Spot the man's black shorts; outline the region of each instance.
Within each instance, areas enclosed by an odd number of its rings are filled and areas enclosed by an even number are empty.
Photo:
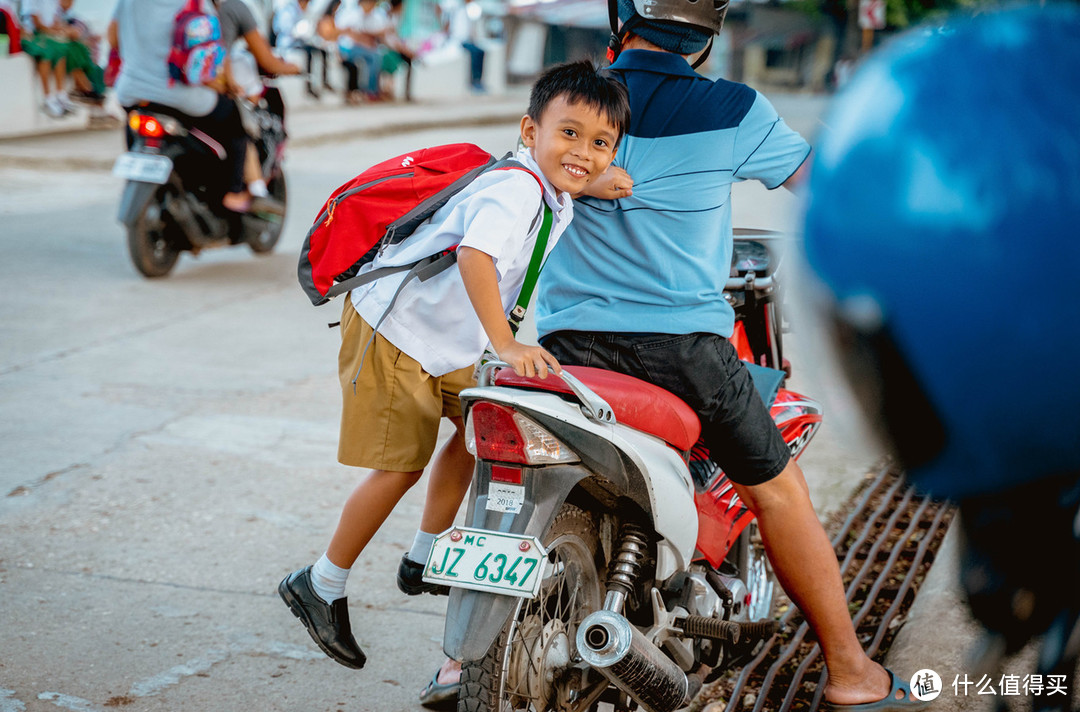
[[[564,365],[580,365],[616,371],[651,382],[680,397],[698,414],[702,424],[702,438],[713,459],[733,482],[748,486],[764,483],[779,474],[790,460],[790,453],[753,383],[749,372],[728,340],[714,334],[696,333],[683,335],[561,331],[545,336],[541,344]]]

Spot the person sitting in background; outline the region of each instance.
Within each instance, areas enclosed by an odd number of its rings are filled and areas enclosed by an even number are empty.
[[[302,52],[306,55],[307,91],[313,98],[320,99],[320,93],[314,83],[314,59],[317,55],[321,61],[322,88],[333,92],[333,88],[328,79],[328,55],[317,32],[319,24],[327,15],[327,10],[318,13],[310,0],[283,0],[275,10],[272,21],[275,48],[281,53],[294,52]]]
[[[482,81],[485,51],[477,45],[480,35],[480,21],[482,13],[479,3],[474,0],[464,0],[464,2],[448,8],[448,34],[451,41],[459,44],[470,54],[470,86],[475,92],[483,93],[485,89]]]
[[[381,48],[391,29],[391,21],[388,13],[373,0],[345,0],[334,15],[334,23],[336,27],[338,47],[343,62],[365,70],[365,78],[362,95],[357,76],[350,72],[350,80],[346,95],[346,103],[359,103],[361,96],[371,101],[379,101],[379,77],[382,66]]]
[[[44,99],[43,109],[50,117],[59,118],[74,110],[65,92],[67,80],[67,50],[64,32],[59,22],[60,9],[58,0],[24,0],[22,7],[22,23],[27,33],[21,40],[21,49],[33,59],[42,87]],[[50,79],[53,87],[50,91]]]
[[[406,41],[400,35],[403,16],[404,0],[390,0],[389,11],[391,26],[384,39],[385,45],[383,49],[381,71],[384,78],[391,81],[393,76],[403,65],[406,69],[405,100],[411,100],[410,90],[412,62],[416,54]],[[393,95],[392,89],[384,89],[383,95]],[[385,82],[392,87],[392,81]]]
[[[68,40],[68,69],[76,86],[71,98],[84,100],[93,106],[99,107],[103,104],[105,88],[104,71],[94,60],[98,55],[100,37],[93,33],[87,23],[74,14],[73,10],[74,0],[59,0],[60,14],[60,24]]]

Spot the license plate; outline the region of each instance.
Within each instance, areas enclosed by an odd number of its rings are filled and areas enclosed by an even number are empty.
[[[172,162],[170,158],[160,155],[131,152],[120,155],[114,165],[112,172],[114,176],[129,180],[159,184],[163,184],[167,182],[172,170]]]
[[[442,533],[436,539],[424,571],[423,581],[481,591],[528,598],[536,597],[541,582],[547,553],[537,538],[462,527],[456,527]]]

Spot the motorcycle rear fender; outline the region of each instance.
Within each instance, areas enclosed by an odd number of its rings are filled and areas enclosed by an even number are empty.
[[[578,484],[607,507],[627,498],[653,517],[657,533],[662,537],[658,550],[657,575],[661,579],[688,563],[697,534],[696,517],[685,516],[694,510],[689,472],[677,453],[658,439],[623,426],[594,423],[584,418],[579,408],[554,395],[506,388],[473,388],[460,393],[465,413],[477,399],[508,404],[542,425],[574,451],[582,459],[582,464],[525,468],[523,481],[526,485],[525,501],[519,514],[486,511],[490,464],[479,460],[466,516],[466,526],[543,538],[560,507]],[[448,604],[443,646],[446,654],[455,660],[472,661],[484,656],[520,602],[516,597],[452,588]],[[659,466],[653,468],[651,485],[642,474],[644,454]],[[664,492],[664,498],[656,498],[656,491]]]
[[[652,518],[656,532],[679,557],[692,557],[697,533],[697,518],[687,514],[694,512],[692,479],[684,455],[657,437],[621,424],[597,423],[587,419],[578,405],[550,393],[503,387],[470,388],[460,393],[465,413],[474,402],[481,399],[505,404],[529,416],[558,438],[579,456],[591,476],[581,485],[602,504],[609,507],[616,506],[620,500],[629,499]],[[649,477],[642,475],[648,469]]]
[[[524,469],[523,478],[526,488],[525,499],[521,511],[517,514],[486,510],[488,484],[491,464],[485,461],[478,461],[473,485],[476,495],[470,497],[465,526],[516,534],[531,535],[541,539],[551,524],[559,508],[575,485],[589,473],[579,465],[563,465]],[[471,661],[483,658],[521,600],[515,597],[454,588],[451,592],[448,604],[443,644],[445,653],[451,658],[462,661]]]
[[[132,229],[143,208],[160,187],[156,184],[134,181],[128,181],[122,195],[118,212],[118,219],[125,227]],[[176,164],[177,158],[185,152],[181,141],[173,139],[164,139],[164,145],[159,149],[147,149],[145,137],[135,136],[129,144],[129,151],[141,153],[152,153],[166,156],[173,161],[174,171],[171,180],[177,180]]]
[[[156,184],[137,181],[128,181],[122,195],[118,212],[118,220],[129,229],[133,229],[136,221],[141,213],[143,208],[154,196],[159,186]]]

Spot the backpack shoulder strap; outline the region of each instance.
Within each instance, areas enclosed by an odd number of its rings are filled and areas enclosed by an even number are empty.
[[[546,201],[542,201],[543,218],[518,299],[510,314],[509,321],[512,333],[516,334],[525,316],[541,271],[546,260],[544,259],[553,221],[553,213]]]
[[[539,209],[530,226],[530,231],[540,220],[540,227],[523,283],[517,300],[508,319],[512,333],[516,335],[525,316],[540,273],[542,269],[553,222],[553,212],[547,204],[545,197],[546,190],[542,179],[532,170],[509,154],[489,166],[484,170],[518,170],[528,173],[537,181],[541,192]]]

